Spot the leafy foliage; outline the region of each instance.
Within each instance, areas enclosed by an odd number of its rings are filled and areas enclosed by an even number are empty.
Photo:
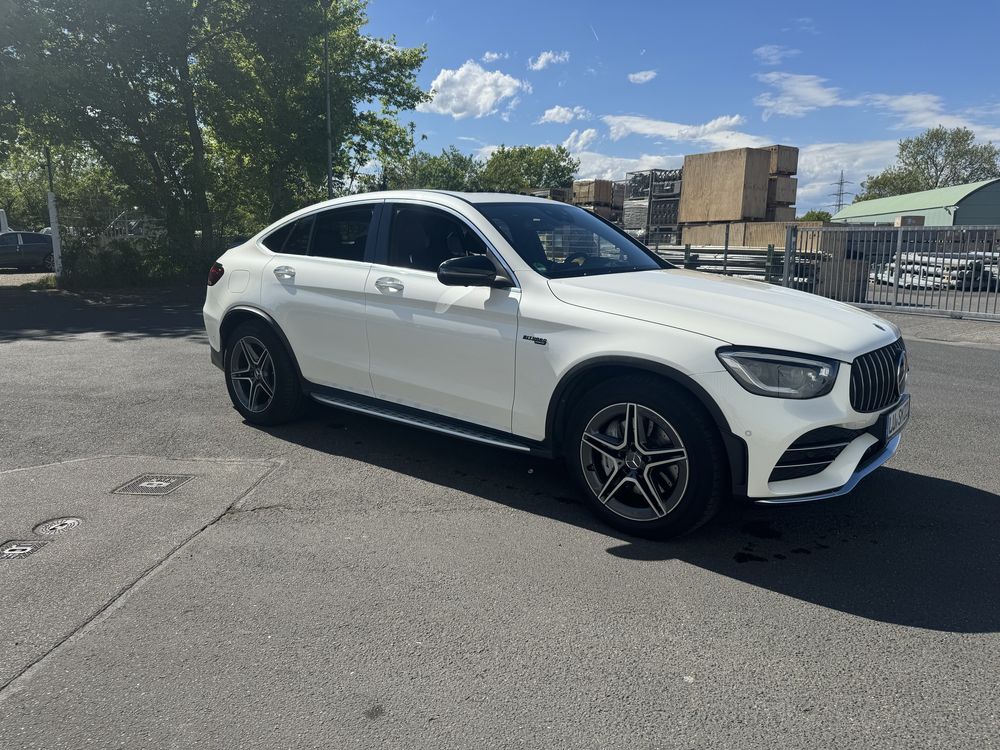
[[[810,222],[814,221],[825,222],[830,222],[832,218],[832,214],[830,212],[823,210],[810,210],[800,217],[799,218],[800,221],[806,221]]]
[[[580,164],[564,146],[538,147],[526,146],[508,147],[501,145],[490,157],[485,164],[482,174],[483,189],[490,191],[516,193],[532,188],[569,187]]]
[[[453,146],[436,155],[421,151],[415,153],[401,160],[387,162],[380,173],[368,175],[362,185],[367,189],[412,189],[419,188],[464,191],[475,191],[481,189],[481,179],[483,162],[473,156],[464,154]]]
[[[886,197],[1000,177],[1000,148],[990,143],[976,143],[975,135],[970,129],[959,127],[951,129],[940,126],[928,130],[918,136],[900,141],[896,164],[862,182],[862,191],[855,197],[855,201]]]
[[[109,207],[116,206],[122,202],[127,188],[116,181],[111,170],[93,151],[84,148],[68,149],[63,148],[52,151],[54,187],[59,199],[62,226],[76,232],[97,233],[110,222]],[[48,176],[42,143],[35,138],[25,136],[10,145],[7,158],[0,163],[0,208],[6,210],[11,227],[35,230],[47,226],[49,222],[47,203]]]
[[[94,156],[127,188],[129,200],[164,222],[170,245],[178,251],[198,243],[204,252],[219,244],[220,230],[248,232],[306,202],[325,197],[326,139],[323,40],[329,30],[333,161],[339,191],[348,190],[361,167],[377,153],[407,153],[412,146],[411,131],[395,120],[400,111],[412,108],[425,97],[414,78],[425,56],[424,48],[402,49],[392,41],[364,36],[365,1],[333,0],[329,4],[308,0],[159,0],[140,4],[130,0],[19,0],[4,16],[5,45],[0,56],[0,145],[11,145],[9,118],[16,118],[17,142],[26,138]]]

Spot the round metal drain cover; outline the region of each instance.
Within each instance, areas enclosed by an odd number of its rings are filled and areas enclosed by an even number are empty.
[[[45,535],[55,535],[76,529],[82,523],[82,519],[75,517],[64,517],[49,520],[42,523],[34,528],[34,533]]]

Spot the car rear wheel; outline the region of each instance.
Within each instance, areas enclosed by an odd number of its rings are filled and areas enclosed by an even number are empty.
[[[634,535],[666,538],[688,533],[710,520],[722,505],[728,474],[727,460],[714,424],[689,393],[669,381],[647,376],[630,376],[610,380],[594,388],[575,406],[569,426],[565,457],[569,470],[579,484],[595,513],[610,525]]]
[[[248,422],[264,425],[275,425],[294,420],[302,413],[303,398],[297,373],[293,361],[277,336],[265,324],[241,323],[228,339],[225,350],[224,369],[228,391],[234,407]]]

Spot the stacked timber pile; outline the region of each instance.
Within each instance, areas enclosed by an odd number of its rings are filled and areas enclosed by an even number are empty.
[[[578,180],[573,183],[572,194],[572,203],[592,212],[608,220],[612,220],[614,209],[614,185],[611,180],[595,179],[591,180]]]

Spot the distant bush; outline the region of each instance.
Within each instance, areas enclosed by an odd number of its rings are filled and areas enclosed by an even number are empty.
[[[195,249],[170,248],[164,239],[156,238],[116,239],[103,243],[87,238],[67,238],[63,245],[63,267],[62,286],[72,289],[107,289],[182,284],[203,280],[215,257],[205,257]]]

